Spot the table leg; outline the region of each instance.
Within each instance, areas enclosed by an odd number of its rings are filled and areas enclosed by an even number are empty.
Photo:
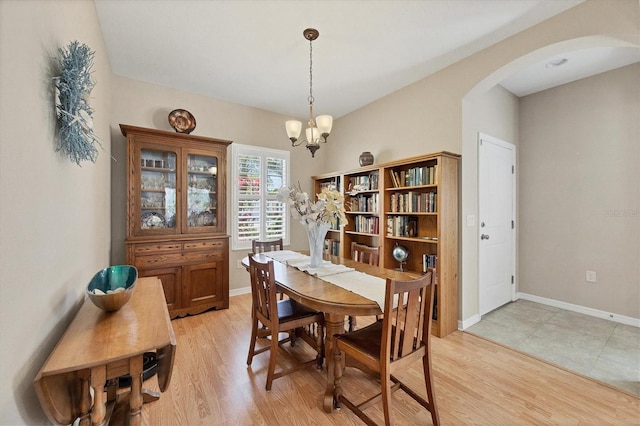
[[[91,415],[91,420],[93,425],[99,425],[103,423],[106,413],[106,403],[104,390],[106,379],[106,366],[102,365],[91,369],[91,386],[94,391],[94,406]]]
[[[130,425],[135,426],[141,424],[141,412],[143,401],[142,388],[143,354],[130,358],[130,374],[131,378],[130,409]]]
[[[91,377],[90,370],[86,370],[82,370],[78,373],[78,377],[81,381],[80,404],[79,426],[91,426],[91,394],[90,396]]]
[[[325,313],[326,336],[325,339],[325,349],[327,369],[327,381],[323,405],[325,412],[330,413],[334,410],[334,381],[335,377],[334,366],[334,334],[339,334],[344,333],[344,326],[345,316],[331,313]]]

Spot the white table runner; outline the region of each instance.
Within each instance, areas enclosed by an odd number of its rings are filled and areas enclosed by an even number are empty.
[[[386,280],[357,271],[353,268],[342,265],[334,264],[328,261],[324,261],[323,266],[318,268],[311,268],[309,265],[309,256],[304,255],[293,251],[286,250],[263,253],[264,255],[273,259],[287,264],[311,275],[314,275],[326,281],[376,302],[382,311],[384,307]]]

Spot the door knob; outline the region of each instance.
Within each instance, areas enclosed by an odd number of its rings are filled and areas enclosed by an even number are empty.
[[[490,236],[486,234],[482,234],[481,236],[481,240],[486,240],[484,239],[488,240],[490,237]]]

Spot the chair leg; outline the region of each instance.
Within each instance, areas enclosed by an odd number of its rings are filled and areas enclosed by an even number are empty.
[[[279,348],[278,333],[276,329],[272,331],[271,339],[268,370],[266,386],[266,390],[270,391],[272,387],[272,383],[274,379],[275,368],[276,364],[276,359],[278,352]]]
[[[252,364],[252,360],[255,354],[255,346],[258,335],[258,321],[259,320],[255,319],[253,321],[251,337],[249,350],[247,358],[247,365],[251,365]]]
[[[428,400],[432,419],[434,426],[438,426],[440,424],[439,420],[439,416],[436,403],[435,396],[433,389],[430,358],[426,354],[423,358],[423,367],[426,386]]]
[[[388,426],[392,424],[392,413],[391,400],[392,396],[391,385],[391,381],[388,373],[381,372],[380,376],[381,382],[381,392],[385,424]]]

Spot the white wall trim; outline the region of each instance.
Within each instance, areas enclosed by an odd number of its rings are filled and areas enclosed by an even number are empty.
[[[625,316],[608,312],[573,304],[520,292],[515,295],[518,298],[551,306],[587,315],[612,321],[623,324],[634,326],[640,328],[640,319]]]
[[[458,329],[460,330],[464,330],[470,327],[479,322],[480,322],[481,318],[482,317],[478,314],[477,314],[465,320],[459,321],[458,322]]]
[[[246,287],[234,289],[230,289],[229,294],[230,297],[235,296],[251,293],[251,287],[249,286]]]

